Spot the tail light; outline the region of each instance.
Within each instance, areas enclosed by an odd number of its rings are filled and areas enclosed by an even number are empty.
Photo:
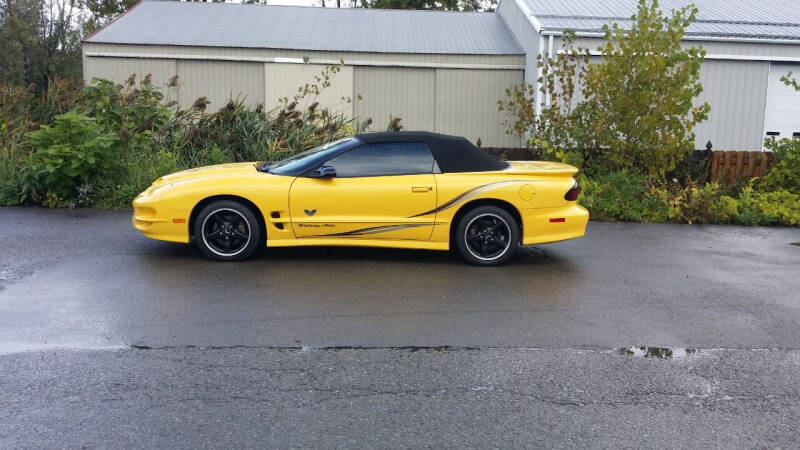
[[[580,192],[580,188],[579,184],[576,180],[575,182],[571,189],[564,196],[565,200],[570,201],[576,201],[578,198]]]

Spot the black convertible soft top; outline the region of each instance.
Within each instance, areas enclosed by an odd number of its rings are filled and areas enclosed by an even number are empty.
[[[493,171],[502,170],[508,167],[507,163],[500,161],[486,153],[463,137],[454,136],[422,131],[403,131],[399,132],[388,132],[359,134],[354,137],[366,143],[401,142],[423,142],[429,147],[442,173]]]

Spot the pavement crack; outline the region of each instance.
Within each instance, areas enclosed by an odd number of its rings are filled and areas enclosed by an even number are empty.
[[[131,344],[126,346],[130,350],[144,351],[159,350],[224,350],[245,349],[302,352],[355,351],[361,351],[382,350],[414,352],[427,351],[452,352],[457,351],[481,351],[504,350],[537,351],[561,351],[594,353],[625,357],[638,356],[620,352],[620,348],[596,347],[542,347],[520,346],[473,346],[427,345],[411,346],[407,345],[397,346],[342,345],[328,346],[311,346],[301,345],[287,346],[238,344],[232,345],[170,345],[158,346],[143,344]],[[691,348],[687,355],[675,357],[643,356],[648,359],[671,360],[690,359],[700,357],[715,357],[715,353],[734,351],[748,351],[759,352],[776,351],[789,352],[800,351],[800,347],[717,347],[713,348]],[[661,349],[669,349],[669,347],[661,347]],[[625,349],[632,347],[621,347]]]
[[[460,346],[450,346],[446,345],[442,346],[279,346],[257,345],[242,345],[208,346],[187,345],[179,346],[155,346],[140,344],[133,344],[128,346],[130,350],[188,350],[192,349],[203,350],[217,350],[250,349],[283,351],[306,352],[345,351],[382,350],[404,351],[412,353],[422,351],[436,351],[440,352],[457,351],[477,351],[487,349],[482,347]]]

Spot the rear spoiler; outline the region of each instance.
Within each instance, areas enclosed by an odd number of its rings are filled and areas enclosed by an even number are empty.
[[[535,175],[564,176],[573,176],[578,173],[579,169],[570,165],[556,162],[540,161],[509,161],[509,166],[506,171],[514,174]]]

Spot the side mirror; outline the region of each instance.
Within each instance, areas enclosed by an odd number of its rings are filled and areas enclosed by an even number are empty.
[[[322,166],[309,173],[308,177],[313,178],[332,178],[336,177],[336,169],[332,166]]]

